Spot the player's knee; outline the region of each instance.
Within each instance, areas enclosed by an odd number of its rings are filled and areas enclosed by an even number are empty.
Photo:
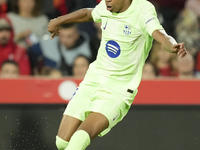
[[[57,136],[56,137],[56,145],[58,149],[59,150],[63,150],[68,146],[68,142],[64,140]]]

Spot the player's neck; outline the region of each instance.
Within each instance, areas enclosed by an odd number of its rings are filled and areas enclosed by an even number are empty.
[[[133,0],[124,0],[124,4],[122,8],[119,12],[120,13],[121,13],[127,10],[130,6]]]

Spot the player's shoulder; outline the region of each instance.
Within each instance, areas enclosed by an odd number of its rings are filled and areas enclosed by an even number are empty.
[[[106,3],[105,0],[101,0],[99,4],[97,4],[93,10],[93,11],[96,10],[100,11],[101,13],[106,12],[107,12],[106,9],[107,11],[106,7]]]

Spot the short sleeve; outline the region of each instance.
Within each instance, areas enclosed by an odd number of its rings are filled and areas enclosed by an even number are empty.
[[[155,8],[152,4],[149,3],[147,6],[143,7],[143,9],[142,14],[141,12],[139,19],[140,17],[140,27],[151,36],[152,36],[152,33],[156,30],[163,30],[162,24],[161,26],[160,23],[157,17],[157,14]]]
[[[101,22],[101,17],[103,9],[104,10],[103,6],[104,8],[105,1],[103,0],[93,9],[92,14],[92,15],[94,22]]]

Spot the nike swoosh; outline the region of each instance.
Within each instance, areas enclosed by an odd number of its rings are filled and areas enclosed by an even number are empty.
[[[104,27],[102,28],[105,30],[107,26],[108,20],[107,21]]]

